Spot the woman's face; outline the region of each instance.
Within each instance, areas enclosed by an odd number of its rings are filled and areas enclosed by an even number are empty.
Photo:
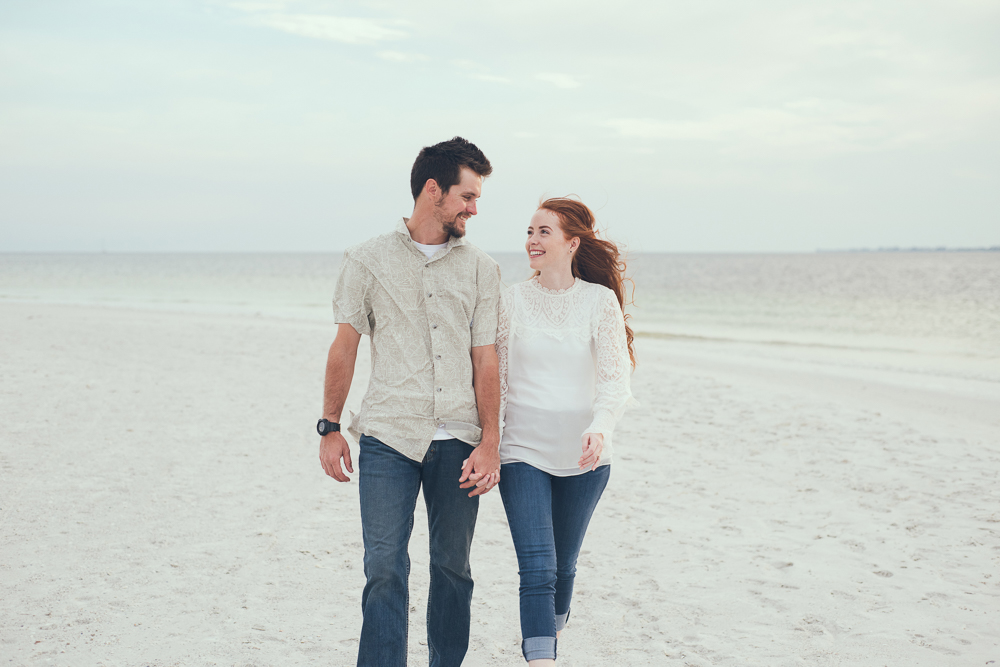
[[[546,209],[538,209],[532,217],[527,230],[526,250],[528,251],[530,267],[534,270],[545,272],[547,270],[560,270],[571,266],[572,254],[579,242],[577,238],[567,239],[561,228],[558,216],[553,212]]]

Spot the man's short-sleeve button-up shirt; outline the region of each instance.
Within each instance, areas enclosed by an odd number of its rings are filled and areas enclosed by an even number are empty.
[[[453,238],[429,260],[414,244],[403,219],[395,230],[347,250],[335,290],[333,304],[336,323],[347,323],[371,338],[371,378],[359,413],[352,416],[349,431],[356,437],[365,434],[375,437],[413,460],[422,460],[440,423],[455,437],[475,446],[482,438],[472,379],[471,347],[495,344],[500,286],[499,265],[488,255],[462,238]]]

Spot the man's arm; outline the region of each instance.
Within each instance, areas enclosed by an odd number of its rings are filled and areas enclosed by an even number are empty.
[[[352,382],[358,346],[361,336],[350,324],[340,323],[336,337],[329,350],[325,376],[323,417],[328,420],[339,423],[345,402]],[[341,432],[332,432],[321,437],[320,450],[320,460],[325,473],[340,482],[350,481],[341,467],[341,458],[347,471],[353,473],[349,445]]]
[[[469,493],[470,497],[488,492],[499,480],[500,459],[499,454],[499,443],[500,439],[498,422],[500,397],[499,366],[495,346],[491,344],[472,348],[471,353],[473,368],[473,384],[482,432],[482,440],[464,464],[459,482],[461,488],[476,487]]]

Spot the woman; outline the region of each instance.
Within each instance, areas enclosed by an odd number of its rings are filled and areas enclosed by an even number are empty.
[[[614,426],[631,400],[629,380],[634,361],[631,330],[625,322],[623,265],[616,244],[596,237],[593,213],[580,202],[562,197],[544,200],[529,223],[526,247],[535,276],[502,294],[497,342],[501,384],[501,461],[500,488],[518,560],[520,575],[520,611],[523,655],[531,667],[555,664],[557,638],[569,617],[576,562],[590,518],[609,479]]]

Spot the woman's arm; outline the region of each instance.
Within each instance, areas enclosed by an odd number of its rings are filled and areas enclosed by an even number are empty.
[[[498,319],[498,326],[495,346],[499,365],[500,394],[499,417],[499,431],[502,439],[508,387],[507,381],[508,375],[508,361],[510,326],[511,293],[509,289],[501,295]]]
[[[625,329],[624,315],[613,292],[605,290],[595,320],[596,382],[596,393],[594,403],[594,418],[586,433],[600,434],[605,438],[610,436],[632,398],[630,387],[631,366]]]

